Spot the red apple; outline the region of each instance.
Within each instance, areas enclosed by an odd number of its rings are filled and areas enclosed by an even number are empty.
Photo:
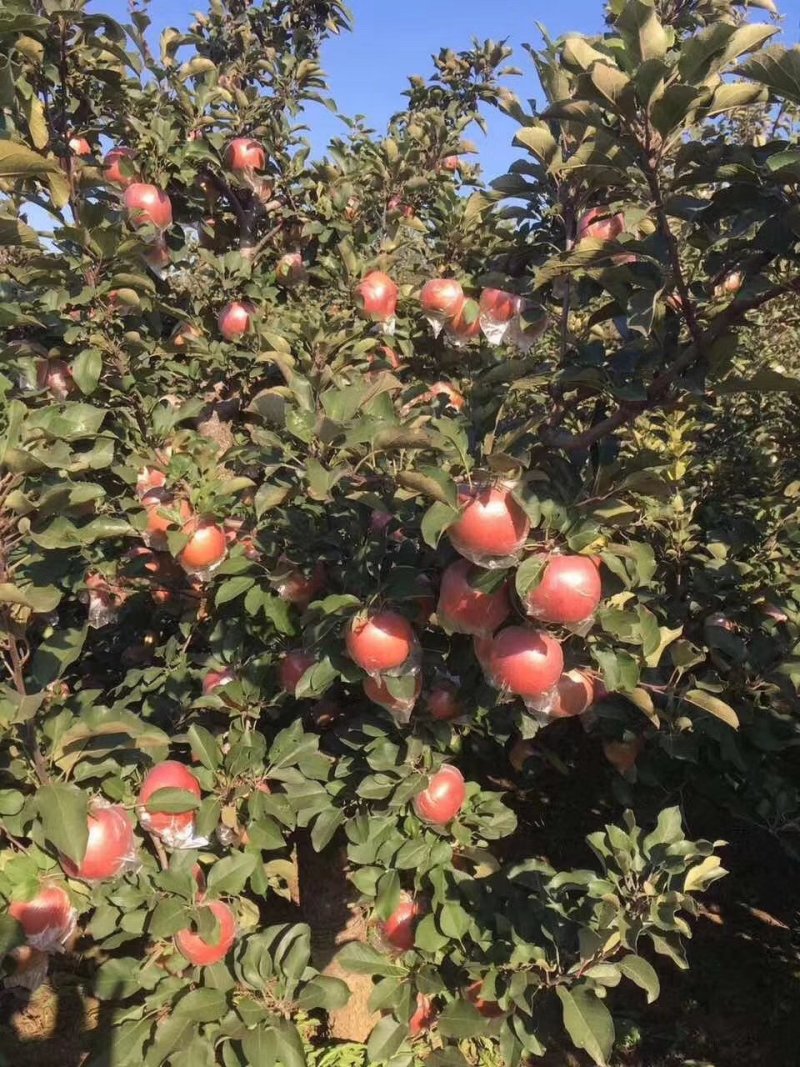
[[[464,709],[458,695],[458,689],[454,683],[443,681],[436,684],[429,692],[426,705],[429,715],[436,720],[447,721],[461,718],[464,714]]]
[[[169,788],[181,790],[199,799],[201,795],[200,785],[190,770],[178,761],[163,761],[152,768],[144,778],[139,794],[137,811],[142,828],[161,838],[171,847],[179,847],[186,844],[194,835],[195,814],[193,810],[172,813],[168,812],[150,811],[146,808],[147,803],[158,790]]]
[[[412,626],[405,617],[391,610],[380,610],[356,616],[349,625],[346,635],[347,652],[356,664],[368,673],[373,674],[396,669],[407,661],[418,644]]]
[[[356,288],[356,300],[360,310],[365,317],[378,322],[387,322],[395,316],[398,293],[398,287],[386,273],[379,271],[374,271],[367,274]]]
[[[470,984],[465,991],[465,997],[477,1010],[481,1015],[488,1019],[494,1019],[502,1017],[506,1014],[497,1002],[485,1000],[480,996],[481,989],[483,984],[481,979]]]
[[[715,298],[719,299],[727,295],[734,295],[739,292],[744,282],[744,277],[741,271],[736,270],[727,274],[719,284],[714,287],[714,294]]]
[[[216,937],[206,942],[200,935],[189,928],[179,931],[174,938],[175,948],[194,966],[210,966],[224,959],[234,942],[236,930],[234,914],[228,905],[221,901],[212,901],[202,906],[210,909],[217,921],[218,928]]]
[[[46,388],[55,399],[65,400],[76,388],[70,365],[61,359],[55,358],[42,361],[37,365],[37,384],[39,388]]]
[[[625,231],[625,222],[623,213],[610,214],[608,208],[602,206],[592,208],[582,215],[578,222],[577,233],[578,242],[585,238],[590,238],[607,241],[614,240]]]
[[[588,556],[570,555],[551,555],[548,559],[539,583],[525,596],[525,607],[528,615],[540,621],[553,624],[574,625],[589,619],[595,612],[602,597],[602,584],[596,565]]]
[[[465,401],[463,395],[454,387],[450,383],[440,380],[432,384],[426,398],[432,401],[443,398],[448,406],[453,408],[457,411],[461,411],[464,407]]]
[[[584,713],[599,697],[594,679],[591,675],[578,669],[573,669],[563,674],[557,682],[553,705],[548,710],[552,718],[560,718],[578,716]]]
[[[422,993],[417,993],[416,1008],[409,1021],[409,1032],[411,1037],[416,1037],[431,1027],[434,1023],[437,1017],[438,1013],[431,999]]]
[[[462,508],[460,517],[448,528],[447,533],[453,547],[466,558],[480,564],[487,560],[515,557],[525,544],[530,530],[530,522],[526,513],[513,497],[508,489],[501,487],[470,487],[459,488],[459,502]]]
[[[238,340],[251,329],[253,319],[255,315],[255,306],[249,301],[235,301],[226,305],[220,312],[218,316],[218,326],[221,334],[228,341]]]
[[[461,161],[459,156],[455,155],[450,155],[442,159],[440,165],[443,170],[450,172],[457,172],[461,167]]]
[[[464,299],[460,306],[454,311],[448,325],[448,332],[457,341],[465,343],[479,336],[481,331],[480,320],[480,309],[478,303],[472,299]]]
[[[279,669],[279,681],[281,689],[294,696],[299,682],[305,673],[318,662],[312,653],[302,649],[296,649],[289,652],[283,657]]]
[[[326,573],[323,564],[317,563],[310,575],[306,575],[302,571],[295,569],[290,570],[281,580],[277,588],[278,595],[284,600],[297,606],[300,610],[304,610],[326,587]]]
[[[420,300],[423,311],[427,314],[444,318],[452,318],[462,307],[464,300],[464,293],[461,285],[456,279],[448,278],[434,278],[425,283],[420,294]]]
[[[31,899],[26,901],[16,900],[9,905],[8,912],[22,927],[29,945],[39,950],[60,951],[75,929],[77,914],[71,903],[68,893],[61,885],[45,884],[40,887],[36,895]]]
[[[170,336],[170,340],[173,346],[178,349],[185,349],[202,338],[202,331],[192,324],[187,322],[181,322],[175,328]]]
[[[164,488],[151,488],[140,498],[147,514],[146,541],[150,547],[167,548],[167,531],[178,524],[187,521],[191,515],[191,508],[186,500],[177,498]],[[173,519],[173,515],[179,516],[178,520]]]
[[[291,252],[281,256],[276,266],[276,283],[286,288],[292,288],[307,278],[301,252]]]
[[[216,690],[225,686],[236,680],[236,674],[231,670],[227,668],[219,671],[211,670],[205,675],[202,685],[202,692],[205,697],[215,692]]]
[[[404,897],[389,917],[380,924],[380,932],[383,939],[389,947],[404,952],[413,948],[415,935],[415,928],[423,909],[410,897]]]
[[[68,139],[68,147],[73,155],[81,157],[92,156],[92,148],[86,137],[74,135]]]
[[[521,299],[514,294],[498,289],[488,288],[481,293],[479,304],[481,314],[494,323],[506,324],[520,313]]]
[[[88,842],[83,861],[77,865],[66,856],[61,856],[61,864],[67,876],[88,881],[98,881],[116,877],[128,864],[135,853],[135,842],[132,825],[125,810],[120,806],[105,806],[95,805],[88,817]]]
[[[437,612],[438,619],[447,629],[455,632],[476,635],[488,635],[497,630],[512,611],[506,582],[493,592],[484,592],[470,585],[470,578],[475,579],[484,573],[465,559],[452,563],[442,574]]]
[[[564,663],[560,644],[547,632],[526,627],[512,626],[500,631],[493,639],[489,659],[491,676],[497,686],[525,699],[535,699],[553,687],[562,675]]]
[[[104,159],[104,175],[106,182],[125,189],[137,179],[133,171],[131,166],[127,175],[123,171],[123,164],[127,161],[132,165],[136,155],[133,149],[123,146],[119,146],[109,150]]]
[[[225,162],[228,169],[235,173],[251,173],[264,170],[266,166],[266,154],[262,145],[254,139],[245,137],[234,138],[228,145],[225,154]]]
[[[171,200],[167,194],[154,185],[140,182],[133,182],[126,188],[123,199],[129,219],[135,227],[152,226],[160,230],[164,230],[171,226],[173,221]]]
[[[466,785],[461,772],[453,764],[445,764],[430,777],[426,789],[414,798],[414,809],[417,816],[421,821],[438,826],[443,826],[449,823],[460,813],[466,798]]]
[[[166,474],[155,468],[144,467],[137,476],[136,493],[141,500],[153,489],[163,489],[166,484]]]
[[[217,524],[199,519],[195,515],[184,525],[183,532],[189,535],[189,540],[178,557],[181,566],[188,572],[206,571],[220,564],[227,554],[228,542],[224,530]]]
[[[407,698],[398,697],[391,693],[387,683],[379,677],[369,676],[363,681],[363,689],[366,697],[372,702],[391,712],[408,713],[412,711],[419,697],[422,686],[422,678],[416,674],[415,681],[415,688],[413,694]]]

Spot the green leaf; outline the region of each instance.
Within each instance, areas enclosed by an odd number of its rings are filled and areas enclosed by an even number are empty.
[[[168,897],[158,902],[152,913],[148,927],[150,935],[157,938],[168,938],[186,927],[186,901],[177,897]]]
[[[635,657],[624,651],[618,651],[595,649],[594,655],[603,673],[604,684],[608,692],[631,692],[636,689],[639,679],[639,666]]]
[[[387,920],[398,906],[401,899],[401,886],[399,874],[394,870],[389,870],[379,879],[376,889],[376,913],[380,919]]]
[[[214,594],[215,604],[220,606],[233,600],[249,590],[255,583],[255,579],[245,575],[241,575],[229,579],[220,585]]]
[[[0,140],[0,178],[11,177],[30,177],[49,173],[58,172],[58,162],[54,159],[47,159],[22,144],[8,140]]]
[[[130,957],[119,957],[110,960],[100,966],[96,974],[94,984],[94,992],[96,997],[101,1000],[109,1000],[124,999],[133,995],[141,990],[141,984],[139,972],[140,966],[140,961]]]
[[[193,753],[208,770],[216,770],[220,763],[222,754],[217,739],[205,728],[193,722],[186,735]]]
[[[484,1032],[487,1026],[485,1017],[481,1015],[473,1004],[463,999],[459,999],[447,1005],[443,1010],[438,1020],[438,1029],[443,1037],[449,1037],[461,1040],[475,1037]]]
[[[273,1067],[276,1062],[277,1044],[275,1032],[269,1024],[264,1023],[258,1025],[255,1029],[246,1031],[241,1040],[242,1050],[248,1067]]]
[[[700,708],[724,722],[735,730],[739,729],[739,720],[735,711],[725,702],[705,691],[698,689],[692,689],[684,694],[684,699]]]
[[[48,784],[40,787],[36,795],[36,804],[42,823],[45,837],[59,852],[73,861],[76,865],[80,865],[85,855],[88,839],[88,794],[74,786],[66,784]]]
[[[35,230],[19,219],[0,217],[0,247],[16,247],[39,248],[39,239]]]
[[[639,956],[629,954],[619,961],[618,965],[624,976],[633,982],[646,992],[648,1004],[653,1003],[658,997],[660,993],[660,984],[657,973],[649,962]]]
[[[656,826],[652,832],[646,836],[642,844],[646,854],[650,855],[656,847],[666,845],[671,845],[683,840],[684,836],[681,813],[677,806],[663,809],[659,814]]]
[[[515,572],[515,585],[518,596],[523,599],[539,585],[547,563],[547,557],[543,555],[532,555],[521,563]]]
[[[303,1043],[297,1028],[293,1023],[287,1020],[278,1020],[274,1025],[276,1040],[276,1050],[278,1058],[283,1067],[307,1067],[307,1060]]]
[[[102,355],[98,349],[88,348],[79,353],[71,366],[73,378],[83,393],[88,396],[96,390],[103,368]]]
[[[682,892],[687,893],[704,891],[713,882],[725,876],[727,872],[721,865],[719,857],[712,855],[706,857],[698,864],[690,869],[686,874]]]
[[[401,976],[406,974],[406,969],[400,965],[393,962],[373,948],[367,944],[359,942],[349,942],[339,951],[336,957],[338,965],[345,971],[352,973],[383,977]]]
[[[200,801],[192,792],[178,788],[167,787],[156,790],[145,803],[146,810],[150,813],[177,814],[197,810],[200,806]]]
[[[604,1003],[600,1000],[585,986],[578,985],[569,990],[563,986],[556,986],[556,992],[562,1004],[564,1026],[576,1047],[585,1051],[599,1067],[606,1067],[609,1055],[613,1047],[615,1033],[613,1020]]]
[[[450,942],[449,938],[438,929],[434,915],[429,913],[423,917],[417,925],[415,932],[415,946],[427,953],[435,953],[447,947]]]
[[[227,1002],[225,994],[219,990],[208,988],[200,988],[193,990],[176,1002],[173,1009],[174,1013],[198,1022],[210,1022],[221,1019],[225,1013]]]
[[[301,1011],[308,1011],[323,1009],[329,1012],[339,1010],[347,1004],[350,996],[349,986],[342,980],[334,977],[323,975],[319,975],[304,985],[301,991],[295,999],[295,1007]]]
[[[763,84],[780,99],[787,98],[795,103],[800,103],[800,51],[795,47],[790,48],[774,46],[764,49],[737,67],[737,74]]]
[[[24,944],[26,940],[25,934],[21,924],[16,921],[7,911],[0,914],[0,958],[5,957],[11,950]]]
[[[438,924],[443,934],[449,938],[459,940],[463,938],[470,926],[470,917],[462,906],[451,901],[444,904],[438,915]]]
[[[429,497],[449,507],[455,507],[457,500],[457,491],[455,483],[445,472],[436,468],[427,467],[416,471],[401,471],[396,477],[399,484],[415,493]]]
[[[254,871],[258,862],[256,855],[250,852],[235,852],[230,855],[219,860],[213,865],[208,876],[208,890],[217,894],[236,895],[242,892],[247,881]]]
[[[336,831],[345,822],[345,814],[340,808],[331,808],[321,812],[315,821],[311,833],[312,846],[317,853],[323,850],[331,841]]]
[[[442,534],[459,517],[460,511],[441,501],[437,501],[426,511],[421,522],[421,534],[426,544],[435,549],[437,547]]]
[[[41,643],[33,656],[30,673],[33,687],[43,689],[59,678],[80,655],[88,632],[88,626],[81,629],[58,629],[52,636]]]
[[[396,1054],[402,1045],[407,1035],[407,1027],[390,1016],[386,1016],[379,1021],[370,1033],[367,1043],[367,1060],[369,1064],[386,1063]]]
[[[558,145],[549,128],[543,123],[538,123],[532,126],[523,128],[517,132],[514,138],[514,145],[526,148],[545,164],[549,165],[558,152]]]
[[[665,56],[670,40],[670,36],[659,21],[654,4],[639,0],[629,0],[624,5],[620,14],[614,21],[615,28],[619,30],[628,48],[639,62],[655,59],[660,59]]]

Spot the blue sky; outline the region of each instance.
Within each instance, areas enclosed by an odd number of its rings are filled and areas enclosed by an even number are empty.
[[[538,87],[527,56],[521,49],[522,42],[539,43],[536,21],[541,21],[554,36],[569,30],[596,32],[602,27],[602,0],[566,0],[550,5],[527,0],[350,0],[349,6],[354,15],[354,32],[329,41],[322,58],[329,76],[332,93],[341,113],[365,115],[370,124],[380,130],[389,116],[402,105],[401,95],[409,73],[429,74],[431,67],[430,56],[446,45],[457,50],[468,47],[472,37],[507,39],[515,52],[512,62],[523,69],[523,77],[510,79],[509,85],[522,97],[537,97]],[[517,124],[494,111],[488,114],[490,125],[489,136],[475,135],[487,180],[502,173],[519,154],[510,144]],[[166,25],[186,27],[193,11],[206,7],[201,0],[153,0],[150,8],[155,39]],[[330,137],[342,132],[344,127],[325,109],[314,107],[308,113],[311,141],[317,154],[323,150]],[[793,44],[799,39],[800,0],[780,4],[785,19],[783,36]],[[92,9],[106,11],[124,23],[128,18],[127,0],[93,0]]]

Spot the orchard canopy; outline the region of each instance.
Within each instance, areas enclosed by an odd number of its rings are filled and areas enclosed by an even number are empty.
[[[796,308],[800,286],[800,51],[780,45],[773,0],[611,0],[601,34],[546,37],[510,68],[508,46],[489,41],[439,53],[380,135],[354,119],[318,158],[304,140],[311,102],[331,106],[319,51],[352,26],[340,0],[217,0],[187,28],[152,34],[146,3],[133,3],[125,25],[77,0],[7,0],[0,14],[0,617],[0,968],[10,996],[72,967],[111,1015],[96,1061],[110,1067],[289,1067],[309,1063],[517,1065],[574,1045],[585,1062],[614,1063],[617,986],[642,1005],[656,999],[666,963],[684,966],[697,895],[721,877],[724,842],[687,839],[681,813],[694,797],[770,831],[792,855],[797,847],[800,653],[800,424]],[[485,182],[470,137],[499,110],[518,122],[510,173]],[[544,793],[556,778],[590,832],[573,841]],[[340,923],[319,917],[330,899],[339,905]]]

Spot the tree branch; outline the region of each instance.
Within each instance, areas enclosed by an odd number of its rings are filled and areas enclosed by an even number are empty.
[[[583,432],[576,434],[556,430],[552,425],[540,430],[540,439],[547,445],[567,451],[577,451],[588,448],[628,422],[634,421],[645,411],[660,404],[680,375],[692,367],[702,356],[705,350],[731,328],[741,323],[748,312],[755,310],[775,299],[790,292],[800,293],[800,275],[746,300],[737,300],[713,319],[706,330],[700,334],[698,343],[689,344],[669,366],[653,379],[647,391],[647,399],[640,401],[623,403],[609,416]]]
[[[647,178],[655,208],[660,230],[668,249],[672,271],[681,302],[681,308],[694,343],[699,346],[702,341],[702,332],[699,325],[695,308],[683,272],[678,241],[670,225],[663,200],[663,196],[657,173],[652,167],[647,167]]]
[[[247,218],[243,207],[239,199],[223,176],[214,172],[206,171],[206,177],[219,188],[229,202],[235,214],[242,234],[249,229]]]

